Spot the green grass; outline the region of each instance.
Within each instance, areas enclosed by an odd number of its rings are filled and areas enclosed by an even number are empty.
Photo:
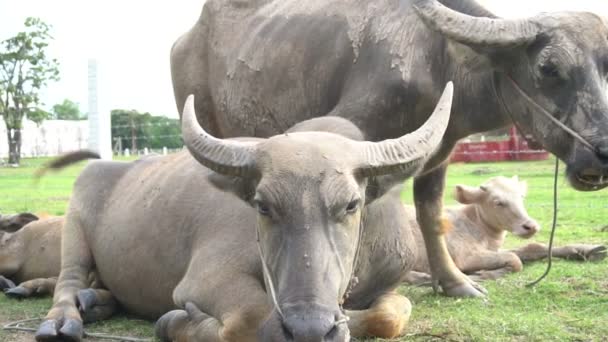
[[[608,262],[586,263],[555,261],[551,273],[543,282],[534,288],[526,288],[526,284],[542,274],[547,263],[541,262],[525,266],[524,271],[499,280],[484,283],[490,294],[487,300],[471,299],[455,299],[433,294],[430,289],[403,287],[399,290],[413,302],[414,307],[407,336],[401,340],[513,341],[604,341],[608,335]],[[0,168],[0,212],[32,211],[59,215],[65,212],[72,185],[83,164],[49,175],[35,185],[30,176],[45,159],[25,159],[21,168]],[[526,201],[529,214],[540,222],[543,228],[533,241],[548,242],[552,212],[553,160],[538,162],[471,164],[450,165],[445,197],[447,205],[455,203],[451,198],[453,186],[457,184],[478,185],[488,178],[497,175],[511,176],[516,174],[529,183],[529,194]],[[589,193],[577,192],[568,187],[561,174],[558,183],[558,221],[556,237],[556,245],[578,242],[608,244],[608,232],[600,229],[608,224],[608,190]],[[0,296],[0,322],[44,316],[52,300],[45,298],[14,302]],[[153,323],[124,316],[120,316],[108,321],[87,326],[89,331],[138,336],[153,336]],[[530,242],[508,237],[506,246],[511,248]],[[18,340],[18,334],[0,332],[0,340]],[[411,203],[411,186],[407,186],[403,196],[404,202]]]

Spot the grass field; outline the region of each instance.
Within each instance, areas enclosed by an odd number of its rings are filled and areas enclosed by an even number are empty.
[[[478,341],[604,341],[608,339],[608,260],[595,263],[583,263],[564,261],[555,261],[549,277],[533,289],[523,286],[543,273],[546,262],[541,262],[526,266],[523,272],[499,280],[484,283],[490,294],[487,300],[471,299],[453,299],[433,294],[430,289],[403,287],[399,290],[409,297],[414,306],[408,334],[403,340],[425,341],[431,340]],[[64,213],[74,180],[82,165],[75,166],[46,177],[37,184],[33,183],[31,176],[44,159],[25,159],[21,168],[0,168],[0,212],[6,213],[22,211],[41,212],[57,215]],[[534,241],[547,242],[552,213],[553,160],[538,162],[475,164],[458,164],[450,166],[445,202],[452,205],[451,190],[455,184],[478,185],[489,177],[497,175],[518,175],[529,183],[529,193],[526,203],[530,215],[539,221],[543,228]],[[577,242],[608,244],[608,222],[608,190],[591,193],[583,193],[572,191],[561,175],[558,181],[559,197],[556,245]],[[20,301],[10,301],[2,296],[0,300],[0,323],[27,318],[44,316],[51,303],[49,298]],[[86,327],[89,331],[145,337],[153,336],[153,323],[123,316]],[[0,341],[30,341],[32,335],[0,332]],[[515,247],[528,242],[509,237],[506,247]],[[411,187],[407,186],[403,195],[404,201],[411,203]]]

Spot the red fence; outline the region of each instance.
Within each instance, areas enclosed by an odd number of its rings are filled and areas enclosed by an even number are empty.
[[[515,128],[511,128],[508,140],[496,141],[474,142],[462,142],[457,144],[451,156],[451,162],[485,162],[508,161],[537,160],[544,160],[548,158],[549,153],[541,149],[537,149],[530,147],[527,140],[522,137],[516,132]]]

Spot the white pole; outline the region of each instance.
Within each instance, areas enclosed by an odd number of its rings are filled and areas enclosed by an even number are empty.
[[[103,160],[112,160],[111,129],[111,125],[110,110],[106,107],[108,93],[104,92],[107,88],[103,87],[103,74],[98,62],[94,59],[89,59],[88,64],[88,98],[89,144],[89,149],[98,152]]]

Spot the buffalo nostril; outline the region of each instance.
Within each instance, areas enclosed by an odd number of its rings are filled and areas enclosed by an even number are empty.
[[[597,153],[600,158],[604,159],[608,159],[608,145],[604,145],[597,148]]]
[[[335,323],[333,319],[327,319],[330,317],[322,317],[325,315],[304,315],[302,316],[296,316],[286,317],[282,323],[283,328],[286,339],[292,341],[310,342],[317,341],[323,341],[335,334]]]
[[[533,232],[537,231],[537,226],[534,224],[530,223],[526,223],[522,225],[523,229],[529,232]]]

